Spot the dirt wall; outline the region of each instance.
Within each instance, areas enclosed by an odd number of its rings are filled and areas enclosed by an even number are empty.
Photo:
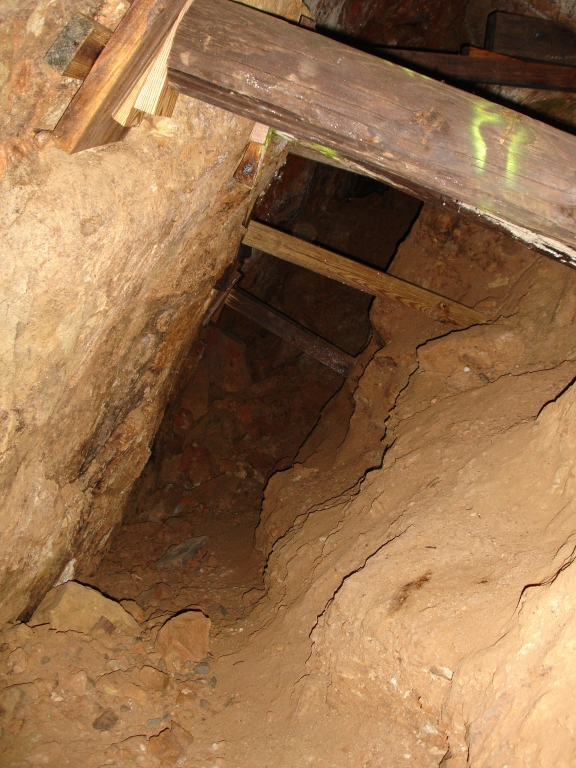
[[[345,756],[348,765],[416,765],[421,766],[570,765],[574,755],[571,721],[561,702],[573,673],[568,649],[574,616],[570,592],[574,518],[572,420],[576,355],[573,333],[576,273],[492,233],[426,206],[390,270],[408,279],[417,272],[420,282],[493,314],[491,323],[454,332],[379,298],[371,311],[376,340],[343,390],[330,403],[292,468],[274,476],[267,487],[258,541],[264,550],[271,547],[265,589],[244,628],[250,641],[229,659],[235,687],[243,692],[248,712],[266,702],[266,740],[276,765],[305,764],[334,765]],[[249,675],[242,674],[239,659],[250,660]]]

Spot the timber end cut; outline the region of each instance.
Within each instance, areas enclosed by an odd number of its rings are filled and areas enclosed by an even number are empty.
[[[76,13],[60,34],[45,56],[45,62],[63,76],[84,80],[87,76],[98,57],[112,36],[112,31],[96,21],[82,14]]]
[[[293,263],[374,296],[381,296],[404,305],[437,321],[463,327],[487,322],[489,318],[480,312],[428,290],[378,270],[292,236],[255,221],[251,221],[243,241],[247,245],[257,248],[269,254]]]
[[[328,38],[230,0],[195,0],[178,28],[168,65],[169,84],[177,91],[264,124],[300,140],[322,146],[387,178],[388,182],[410,191],[415,197],[447,207],[507,233],[529,246],[576,267],[576,137],[514,111]]]
[[[65,112],[55,129],[54,136],[57,144],[69,154],[106,144],[121,138],[129,130],[113,119],[113,115],[120,109],[143,74],[152,62],[185,4],[187,0],[134,0]]]

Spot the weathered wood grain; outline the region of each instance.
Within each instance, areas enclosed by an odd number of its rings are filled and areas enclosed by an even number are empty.
[[[485,47],[492,51],[529,60],[537,60],[576,65],[576,31],[555,21],[500,11],[494,11],[488,17]]]
[[[106,46],[100,55],[55,129],[54,136],[59,146],[70,153],[102,145],[118,139],[124,135],[127,129],[115,122],[113,116],[130,93],[133,87],[155,56],[187,0],[134,0]]]
[[[506,85],[547,90],[576,91],[576,67],[550,63],[530,62],[509,56],[487,52],[487,56],[478,56],[473,52],[471,56],[462,56],[457,54],[378,47],[378,53],[388,59],[399,62],[404,62],[427,73],[457,81],[479,83]]]
[[[421,287],[379,271],[373,268],[287,234],[255,221],[251,221],[243,241],[246,244],[372,295],[385,297],[424,314],[440,322],[461,326],[467,326],[486,322],[489,318],[483,313],[441,296]]]
[[[245,149],[241,160],[233,176],[237,180],[249,188],[253,188],[266,148],[264,144],[250,141]]]
[[[282,313],[242,289],[233,288],[227,296],[226,301],[227,306],[240,313],[282,338],[344,376],[348,375],[354,363],[354,358],[326,340],[297,323]]]
[[[86,78],[96,60],[112,36],[112,31],[96,21],[82,14],[76,13],[60,34],[45,56],[46,63],[55,69],[63,76],[82,80]]]
[[[169,61],[169,82],[174,89],[258,121],[297,138],[327,148],[385,176],[389,182],[410,190],[418,197],[451,207],[506,231],[531,246],[576,267],[576,138],[511,110],[265,14],[227,0],[196,0],[180,24]]]

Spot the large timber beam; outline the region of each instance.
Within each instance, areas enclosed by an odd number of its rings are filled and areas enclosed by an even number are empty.
[[[328,277],[374,296],[382,296],[409,307],[438,321],[459,326],[468,326],[486,322],[489,318],[482,313],[423,288],[370,267],[257,222],[251,220],[243,241],[245,245],[257,248],[267,253]]]
[[[169,61],[169,83],[173,89],[266,124],[299,140],[318,144],[379,174],[422,199],[444,205],[505,231],[528,245],[576,268],[576,138],[526,116],[256,10],[228,0],[195,0],[179,26]]]
[[[285,315],[244,290],[234,287],[229,293],[226,299],[226,304],[231,308],[247,317],[315,358],[325,365],[346,377],[349,373],[355,361],[354,358],[326,340],[320,337]]]

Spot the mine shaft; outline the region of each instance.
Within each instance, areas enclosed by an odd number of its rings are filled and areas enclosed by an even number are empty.
[[[0,608],[0,763],[7,768],[301,768],[568,768],[576,763],[574,708],[576,452],[576,9],[558,0],[526,2],[342,0],[106,0],[102,3],[6,2],[1,29],[3,99],[0,168],[3,183]]]

